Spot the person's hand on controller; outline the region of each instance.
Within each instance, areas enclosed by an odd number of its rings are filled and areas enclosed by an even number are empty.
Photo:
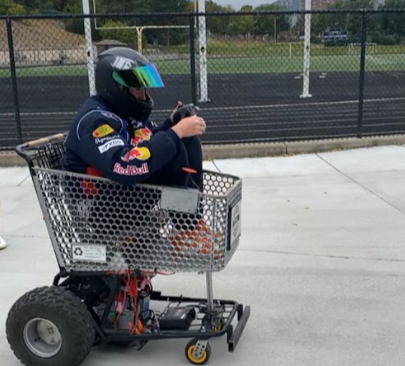
[[[205,122],[203,118],[197,116],[198,107],[191,103],[184,105],[179,101],[171,116],[171,120],[173,124],[172,130],[181,138],[194,136],[201,135],[205,132],[206,126]]]

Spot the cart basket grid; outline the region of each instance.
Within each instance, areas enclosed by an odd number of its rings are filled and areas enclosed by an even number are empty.
[[[241,230],[241,180],[234,176],[211,171],[204,171],[204,192],[189,189],[141,184],[133,186],[124,186],[109,179],[63,171],[63,163],[65,134],[59,134],[18,146],[17,151],[27,162],[52,243],[60,268],[68,272],[103,272],[133,269],[173,272],[209,272],[222,270],[229,262],[238,247]]]

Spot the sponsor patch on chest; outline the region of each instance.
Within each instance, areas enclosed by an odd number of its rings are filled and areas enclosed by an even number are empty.
[[[124,146],[124,142],[120,139],[118,138],[109,141],[98,147],[99,150],[101,154],[102,154],[113,148],[117,146]]]

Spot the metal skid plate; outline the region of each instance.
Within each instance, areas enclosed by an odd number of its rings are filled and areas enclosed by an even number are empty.
[[[234,225],[229,224],[232,219],[230,206],[241,193],[241,184],[238,178],[213,172],[204,172],[204,193],[160,186],[138,185],[134,187],[126,187],[106,179],[65,172],[49,165],[47,150],[38,149],[37,155],[32,158],[34,162],[33,179],[54,249],[60,266],[68,272],[117,271],[134,268],[176,272],[196,272],[217,271],[223,269],[234,253],[239,243],[239,236],[228,233],[230,228],[236,230]],[[63,145],[52,145],[54,153],[59,148],[62,156]]]

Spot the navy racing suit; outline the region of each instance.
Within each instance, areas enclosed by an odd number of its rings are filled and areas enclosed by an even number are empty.
[[[65,142],[66,151],[64,161],[64,169],[68,171],[105,177],[127,186],[131,186],[141,183],[195,187],[196,185],[202,190],[202,154],[199,139],[195,137],[180,139],[172,129],[172,122],[169,118],[162,124],[158,126],[149,119],[144,122],[126,120],[114,112],[103,99],[97,96],[92,96],[85,101],[72,125]],[[188,173],[184,172],[182,168],[191,168],[197,171],[192,180]]]
[[[172,121],[168,119],[158,127],[148,119],[144,122],[126,120],[112,111],[100,97],[94,96],[86,100],[72,125],[65,142],[64,170],[107,178],[122,185],[119,194],[124,198],[121,202],[112,195],[105,195],[98,185],[90,185],[83,178],[81,190],[75,189],[75,182],[68,182],[70,206],[73,210],[74,224],[78,229],[81,242],[98,240],[114,245],[108,251],[107,261],[124,260],[128,265],[152,255],[151,246],[162,240],[160,232],[163,224],[167,224],[167,220],[156,219],[153,207],[158,204],[158,197],[148,199],[148,204],[139,200],[138,195],[132,193],[134,185],[142,183],[173,186],[203,190],[202,153],[199,138],[193,137],[180,139],[172,129]],[[170,211],[169,214],[174,230],[187,230],[196,226],[202,217],[202,205],[200,204],[198,213],[193,215]],[[191,175],[182,168],[191,168],[198,173]],[[105,191],[112,191],[116,188],[107,186]]]

